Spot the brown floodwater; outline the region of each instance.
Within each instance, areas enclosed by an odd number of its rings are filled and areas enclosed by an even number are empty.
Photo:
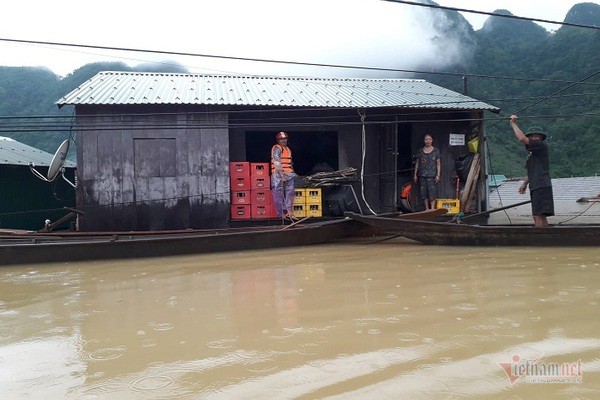
[[[430,247],[399,239],[373,244],[373,238],[344,243],[274,250],[119,261],[31,265],[0,268],[0,399],[461,399],[465,398],[500,399],[597,399],[600,392],[600,250],[596,248],[480,248]],[[534,374],[522,372],[537,359],[538,377],[561,379],[563,383],[531,383]],[[542,367],[551,372],[551,365],[567,366],[565,374],[542,375]],[[514,376],[512,384],[503,366]]]

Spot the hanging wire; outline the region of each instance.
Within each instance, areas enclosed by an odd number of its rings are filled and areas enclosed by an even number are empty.
[[[366,112],[362,110],[357,110],[360,117],[362,126],[361,135],[361,176],[360,174],[361,180],[361,192],[362,198],[370,212],[375,215],[376,214],[373,210],[369,204],[366,199],[365,192],[364,171],[366,155],[366,128],[365,126]]]
[[[500,14],[475,10],[443,6],[435,4],[421,3],[417,2],[400,0],[380,0],[382,1],[408,5],[422,7],[445,10],[486,15],[503,18],[545,23],[564,26],[568,26],[589,29],[596,30],[600,30],[600,26],[580,24],[535,18],[515,16],[515,15]]]
[[[575,86],[600,74],[600,70],[599,70],[573,83],[568,85],[563,88],[556,91],[540,99],[533,103],[518,110],[513,113],[515,115],[528,109],[538,104]],[[486,140],[483,146],[486,146],[489,157],[488,156],[488,161],[490,165],[490,171],[493,175],[492,156],[489,145]],[[498,195],[500,205],[502,208],[503,204],[502,200],[499,190]],[[490,128],[500,122],[500,120],[490,124],[489,128]],[[510,221],[510,218],[506,209],[503,211]]]

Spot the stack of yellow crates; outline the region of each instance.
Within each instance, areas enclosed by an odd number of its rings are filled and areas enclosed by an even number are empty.
[[[298,218],[302,218],[306,217],[306,198],[305,193],[306,195],[305,189],[295,189],[295,194],[293,204],[293,213],[294,217]]]
[[[322,217],[322,192],[321,188],[309,188],[305,189],[306,193],[306,208],[307,208],[306,212],[307,216],[314,217]]]
[[[308,188],[304,189],[295,189],[295,194],[293,206],[293,214],[295,218],[314,217],[322,217],[322,192],[321,188]]]

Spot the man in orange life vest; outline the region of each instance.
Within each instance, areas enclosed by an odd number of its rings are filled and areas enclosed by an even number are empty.
[[[294,182],[295,173],[293,168],[292,153],[287,145],[288,141],[288,134],[285,132],[280,132],[276,134],[277,143],[271,148],[271,188],[273,196],[274,208],[279,217],[285,217],[293,220],[293,202],[295,189]]]

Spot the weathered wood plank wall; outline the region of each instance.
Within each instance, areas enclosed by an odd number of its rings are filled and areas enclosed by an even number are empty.
[[[78,127],[85,128],[78,133],[78,173],[77,206],[87,213],[80,221],[81,231],[134,230],[151,230],[222,227],[227,225],[229,213],[229,139],[226,113],[192,114],[157,114],[145,116],[123,114],[123,110],[108,110],[114,114],[109,117],[99,115],[99,109],[78,107],[77,114],[87,116],[78,119]],[[101,126],[118,127],[113,130],[101,130]],[[102,108],[101,113],[106,116],[108,108]]]
[[[449,122],[448,119],[465,119],[478,117],[479,115],[466,112],[459,113],[455,112],[449,112],[446,114],[442,113],[437,115],[436,118],[442,121],[435,121],[426,115],[421,118],[429,120],[425,123],[414,123],[412,129],[413,133],[411,139],[412,144],[411,154],[416,154],[419,149],[423,147],[423,138],[425,134],[430,134],[433,138],[433,146],[437,147],[441,153],[441,180],[438,189],[438,198],[454,198],[456,187],[453,178],[455,171],[455,159],[460,155],[468,154],[469,152],[466,141],[473,134],[481,134],[482,127],[480,123],[476,121],[463,121]],[[459,146],[449,146],[449,135],[452,133],[465,135],[465,145]],[[420,198],[419,189],[417,184],[417,190],[412,192]],[[465,182],[461,182],[462,187]]]

